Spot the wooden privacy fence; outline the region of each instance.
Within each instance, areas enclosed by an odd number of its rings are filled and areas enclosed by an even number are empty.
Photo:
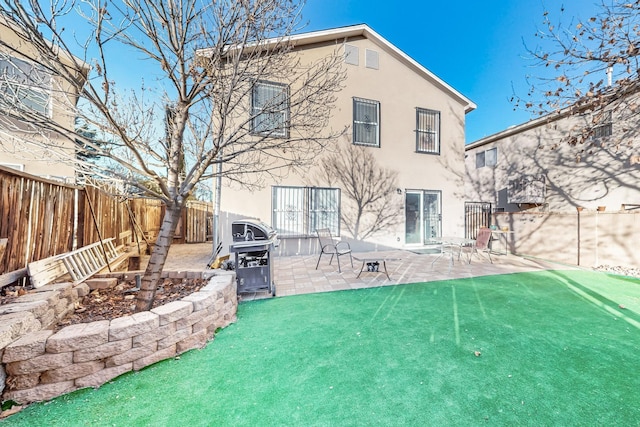
[[[36,179],[29,175],[6,168],[0,167],[0,239],[5,239],[4,257],[0,257],[0,274],[25,269],[27,263],[71,250],[74,243],[74,224],[77,214],[75,208],[80,188],[43,179]]]
[[[113,238],[117,246],[144,240],[154,242],[159,230],[164,210],[161,201],[142,198],[127,199],[114,196],[95,187],[79,187],[48,180],[0,166],[0,287],[13,282],[25,276],[27,264],[103,240]],[[189,202],[179,229],[183,231],[179,240],[186,243],[205,242],[210,234],[211,205],[203,202]]]
[[[117,246],[137,241],[135,239],[154,241],[158,233],[163,215],[162,203],[158,200],[140,198],[128,199],[116,197],[95,187],[85,187],[81,193],[80,216],[84,222],[79,228],[82,233],[82,246],[100,241],[107,238],[114,238]]]
[[[182,220],[179,224],[175,234],[174,243],[202,243],[212,239],[213,219],[213,209],[212,204],[200,201],[188,201],[182,216]]]

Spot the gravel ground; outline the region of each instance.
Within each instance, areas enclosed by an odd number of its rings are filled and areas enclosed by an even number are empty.
[[[640,278],[640,268],[626,267],[619,266],[601,265],[602,266],[595,267],[594,270],[610,273]]]

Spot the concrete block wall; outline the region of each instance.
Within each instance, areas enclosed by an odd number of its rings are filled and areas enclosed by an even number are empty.
[[[5,376],[6,386],[2,395],[2,401],[12,400],[21,404],[46,400],[85,387],[97,387],[126,372],[139,370],[154,363],[203,346],[214,337],[215,330],[225,327],[236,320],[237,298],[235,273],[222,271],[211,277],[208,284],[199,291],[183,298],[148,311],[114,319],[67,326],[55,333],[51,330],[38,328],[35,320],[20,329],[20,337],[0,347],[1,368],[0,377]]]

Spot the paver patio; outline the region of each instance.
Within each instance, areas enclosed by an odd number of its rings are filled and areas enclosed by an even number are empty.
[[[336,260],[329,264],[329,257],[323,257],[317,270],[316,266],[318,255],[292,256],[274,256],[274,280],[276,287],[277,296],[282,296],[402,284],[464,278],[470,277],[554,269],[569,269],[576,268],[547,261],[513,255],[492,255],[493,264],[489,262],[488,258],[474,255],[470,264],[466,262],[465,253],[459,261],[456,257],[450,269],[448,256],[440,258],[432,265],[438,254],[420,254],[403,250],[384,251],[352,254],[361,259],[375,257],[388,259],[387,267],[391,280],[387,279],[380,265],[379,273],[364,272],[357,279],[362,263],[354,259],[352,268],[346,256],[341,257],[342,273],[338,272]],[[165,270],[201,270],[208,262],[212,252],[212,243],[173,245],[170,250]],[[242,299],[247,300],[264,297],[261,293],[243,294]]]

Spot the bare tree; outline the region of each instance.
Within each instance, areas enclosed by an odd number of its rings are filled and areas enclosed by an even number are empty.
[[[603,141],[616,146],[632,144],[637,135],[639,106],[637,97],[640,74],[640,1],[613,0],[600,3],[598,13],[587,19],[566,18],[564,7],[559,6],[559,15],[556,22],[554,13],[544,12],[543,27],[536,34],[542,44],[537,48],[527,48],[535,63],[538,74],[531,79],[533,83],[526,97],[515,96],[513,100],[518,107],[523,107],[539,114],[568,111],[572,114],[580,114],[587,118],[583,124],[572,130],[564,140],[572,145],[586,145],[582,152],[595,150]],[[619,131],[617,138],[599,138],[611,132],[607,127],[614,117]]]
[[[401,208],[396,192],[398,187],[397,182],[397,171],[390,170],[382,167],[378,164],[370,149],[347,142],[346,144],[340,144],[336,150],[321,160],[320,165],[320,170],[314,177],[316,184],[340,187],[345,196],[342,200],[340,216],[343,224],[354,239],[365,239],[372,235],[398,223],[400,218],[397,214]]]
[[[198,182],[215,176],[221,163],[223,177],[251,186],[263,184],[266,177],[274,177],[304,166],[343,131],[328,130],[327,121],[344,77],[337,45],[335,54],[313,62],[303,62],[295,52],[290,35],[299,30],[302,0],[239,0],[204,2],[197,0],[54,0],[50,2],[0,0],[0,10],[19,31],[24,43],[33,47],[33,61],[60,81],[56,89],[69,99],[67,106],[109,143],[97,145],[85,138],[85,142],[101,160],[103,176],[116,178],[165,203],[166,211],[137,300],[137,311],[150,309],[178,220],[187,200]],[[44,115],[22,109],[14,119],[28,124],[43,148],[50,149],[54,142],[46,136],[53,131],[72,141],[83,138],[72,129],[63,129]],[[130,61],[133,73],[138,65],[146,78],[137,90],[118,90],[111,72],[116,61]],[[74,152],[67,152],[67,161],[73,161],[77,172],[97,175],[96,166],[79,161]],[[74,110],[70,87],[80,92],[79,108]],[[79,78],[77,69],[85,69],[90,66],[87,80]]]

